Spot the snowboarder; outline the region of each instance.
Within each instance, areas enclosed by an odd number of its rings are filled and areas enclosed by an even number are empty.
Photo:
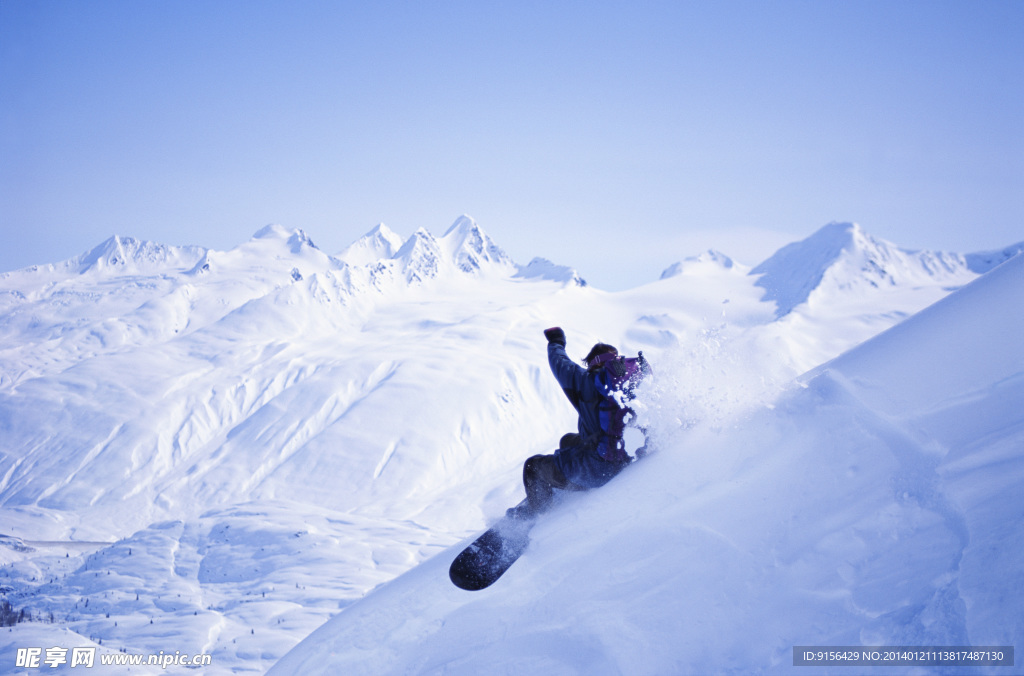
[[[454,585],[464,590],[475,591],[487,588],[503,575],[524,552],[529,543],[529,533],[536,517],[551,506],[556,490],[584,490],[604,485],[633,460],[624,447],[623,432],[632,411],[629,405],[634,385],[650,371],[641,353],[637,358],[620,358],[614,346],[597,343],[584,360],[586,368],[577,365],[567,355],[565,334],[559,327],[544,331],[548,341],[549,363],[556,378],[579,415],[577,432],[564,435],[555,454],[531,456],[525,463],[523,474],[527,497],[517,506],[509,509],[506,516],[467,546],[453,561],[449,568],[449,576]],[[638,458],[645,449],[638,449]]]
[[[616,347],[603,343],[596,343],[584,359],[585,368],[575,363],[566,353],[566,336],[561,328],[555,327],[543,331],[546,338],[549,364],[556,379],[578,413],[578,432],[563,435],[554,454],[532,456],[524,462],[523,477],[527,498],[523,503],[509,510],[509,515],[518,518],[532,518],[546,511],[551,505],[555,490],[585,490],[602,486],[613,478],[634,459],[625,451],[622,435],[624,414],[632,412],[624,406],[619,388],[629,380],[629,386],[650,370],[641,354],[637,360],[619,358]],[[613,374],[611,364],[624,365],[628,360],[629,366],[620,366]]]

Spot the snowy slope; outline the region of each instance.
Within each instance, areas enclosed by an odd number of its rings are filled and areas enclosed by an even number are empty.
[[[806,301],[781,320],[747,268],[717,253],[682,262],[675,275],[614,295],[588,287],[575,270],[540,259],[517,266],[470,217],[461,217],[439,238],[422,229],[405,240],[380,226],[337,256],[326,255],[304,231],[270,225],[231,251],[160,245],[115,237],[73,261],[0,275],[0,561],[0,592],[14,604],[57,621],[17,626],[0,647],[0,665],[19,646],[101,640],[105,650],[211,652],[214,673],[262,672],[315,627],[374,588],[466,537],[520,498],[521,461],[533,453],[547,451],[575,421],[547,368],[541,329],[562,323],[580,356],[597,339],[649,355],[660,378],[654,434],[666,449],[679,443],[679,435],[729,426],[737,411],[760,407],[796,376],[948,293],[946,277],[918,278],[912,287],[897,281],[898,293],[878,295],[856,283],[834,286],[827,310]]]
[[[368,595],[313,634],[278,663],[272,673],[423,674],[532,673],[559,674],[677,674],[790,672],[795,645],[1021,645],[1024,639],[1019,581],[1024,573],[1024,455],[1024,353],[1018,340],[1024,329],[1024,258],[1018,257],[945,300],[806,376],[804,387],[782,394],[771,409],[737,410],[728,427],[698,425],[599,492],[567,501],[537,526],[528,552],[494,588],[474,594],[451,587],[445,570],[461,544]],[[673,411],[652,407],[650,422],[672,427]]]

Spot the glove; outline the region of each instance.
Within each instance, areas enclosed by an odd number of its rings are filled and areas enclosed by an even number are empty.
[[[552,327],[543,332],[549,343],[554,343],[566,347],[566,339],[564,331],[558,327]]]

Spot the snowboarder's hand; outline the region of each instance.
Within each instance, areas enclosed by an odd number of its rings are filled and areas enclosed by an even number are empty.
[[[552,327],[543,332],[549,343],[554,343],[566,347],[566,339],[564,331],[558,327]]]

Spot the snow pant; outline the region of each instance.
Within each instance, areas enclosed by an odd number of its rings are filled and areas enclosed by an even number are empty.
[[[523,476],[528,508],[532,516],[547,511],[553,501],[555,489],[577,491],[601,486],[615,476],[625,465],[605,461],[596,454],[595,444],[586,442],[578,433],[568,433],[561,438],[558,451],[551,455],[534,455],[524,463]]]
[[[553,455],[536,455],[531,457],[524,463],[523,478],[527,499],[527,503],[530,515],[534,516],[544,512],[550,507],[554,497],[554,489],[565,489],[569,487],[569,483],[557,465]]]
[[[527,497],[526,502],[530,515],[534,516],[544,512],[550,507],[554,497],[554,490],[581,490],[578,486],[571,484],[559,467],[554,454],[550,455],[536,455],[527,459],[523,468],[523,480]],[[581,439],[579,434],[569,433],[562,437],[559,444],[559,452],[574,445],[580,444]]]

